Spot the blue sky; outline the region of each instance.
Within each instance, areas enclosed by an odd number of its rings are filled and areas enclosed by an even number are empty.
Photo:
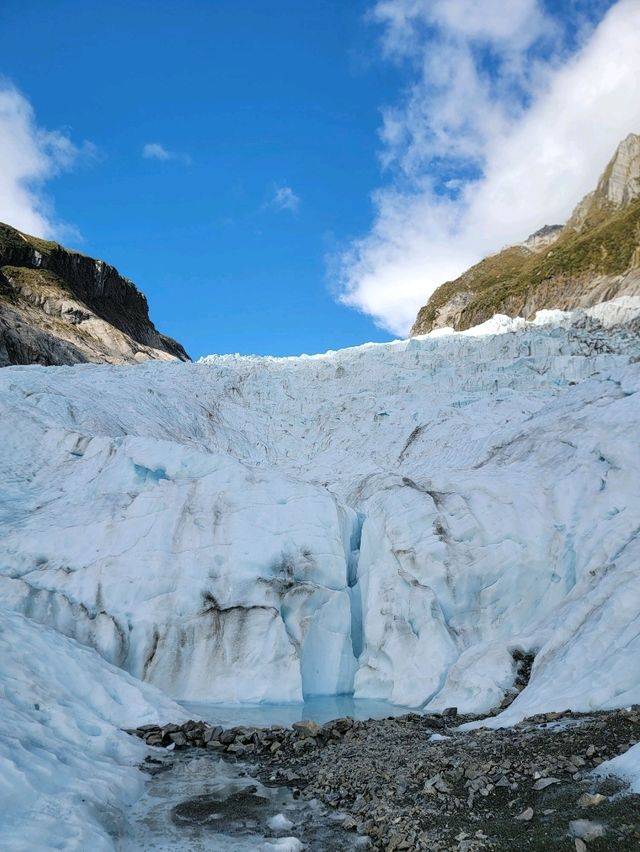
[[[1,9],[0,108],[0,218],[26,230],[52,233],[65,243],[113,263],[147,294],[156,326],[181,341],[193,357],[214,352],[289,354],[318,351],[406,334],[417,311],[435,288],[490,252],[524,238],[546,222],[563,221],[584,192],[589,190],[623,135],[640,129],[640,106],[635,89],[640,73],[640,0],[511,0],[506,11],[503,0],[214,0],[80,2],[76,0],[3,0]]]
[[[345,239],[366,228],[371,214],[369,193],[379,179],[376,137],[381,102],[395,93],[397,71],[380,61],[372,45],[376,34],[363,20],[366,3],[337,0],[287,0],[272,4],[259,0],[219,0],[215,2],[17,2],[5,0],[2,13],[2,72],[30,99],[39,123],[48,128],[66,127],[76,144],[89,139],[98,152],[48,185],[59,218],[77,227],[83,239],[66,238],[82,250],[112,262],[148,295],[153,319],[161,330],[178,338],[195,357],[214,351],[289,354],[390,338],[363,315],[336,303],[329,290],[325,260]],[[274,199],[278,187],[289,187],[300,201],[296,209],[280,208]],[[158,143],[178,156],[167,160],[142,158],[147,143]]]

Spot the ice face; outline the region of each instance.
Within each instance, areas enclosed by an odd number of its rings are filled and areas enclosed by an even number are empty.
[[[28,505],[44,500],[50,508],[44,514],[33,508],[23,523],[9,516],[10,577],[2,577],[3,597],[26,614],[96,647],[108,660],[182,698],[256,701],[301,700],[303,692],[328,694],[351,691],[355,666],[350,636],[350,612],[346,565],[350,514],[324,490],[271,471],[256,471],[232,458],[164,441],[134,437],[81,440],[78,436],[56,430],[43,432],[36,427],[13,437],[16,442],[31,437],[27,453],[37,471],[28,490]],[[62,472],[46,485],[46,469]],[[29,566],[36,564],[40,579],[33,583]],[[162,469],[162,477],[147,474]]]
[[[0,372],[0,475],[4,484],[0,522],[0,598],[6,605],[96,648],[105,658],[181,699],[197,701],[293,701],[309,695],[346,693],[405,705],[484,711],[495,705],[514,679],[513,649],[536,653],[530,684],[507,711],[508,718],[548,709],[589,709],[639,701],[640,583],[637,566],[640,524],[639,462],[640,344],[630,321],[640,308],[628,299],[598,310],[595,316],[547,312],[534,323],[496,318],[478,330],[361,347],[320,356],[283,359],[219,356],[198,364],[148,364],[135,367],[7,368]]]
[[[142,743],[119,729],[146,723],[162,723],[175,719],[187,719],[184,711],[152,686],[139,682],[121,670],[109,665],[95,652],[0,605],[0,702],[2,717],[0,728],[0,848],[24,852],[42,852],[53,849],[91,849],[100,852],[114,848],[110,833],[124,829],[126,808],[142,793],[144,776],[135,768],[148,751]]]

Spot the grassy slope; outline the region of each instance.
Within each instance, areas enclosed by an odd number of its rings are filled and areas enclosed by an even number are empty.
[[[506,303],[520,300],[523,304],[528,296],[543,285],[580,279],[586,275],[617,275],[629,269],[640,244],[640,198],[622,210],[614,213],[602,208],[594,211],[580,233],[567,229],[551,247],[537,254],[530,254],[517,247],[511,247],[482,261],[454,281],[443,284],[419,312],[415,328],[422,332],[430,330],[439,309],[458,293],[472,293],[471,299],[462,313],[458,328],[464,329],[490,318],[496,313],[504,312]]]
[[[55,241],[45,240],[19,231],[8,225],[0,222],[0,258],[12,248],[23,248],[26,242],[28,244],[44,255],[49,254],[55,250],[59,250],[74,255],[82,255],[82,253],[75,250],[64,247]]]

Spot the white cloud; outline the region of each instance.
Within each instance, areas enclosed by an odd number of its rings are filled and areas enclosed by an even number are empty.
[[[298,211],[300,204],[300,197],[295,193],[291,187],[283,185],[274,187],[273,194],[270,205],[280,210],[286,210],[294,213]]]
[[[376,4],[373,15],[385,27],[384,50],[389,57],[413,63],[417,76],[402,105],[383,112],[382,161],[391,177],[390,184],[374,193],[375,220],[369,234],[353,244],[341,257],[341,301],[373,316],[378,323],[397,334],[406,334],[419,308],[442,282],[452,279],[488,253],[522,239],[542,225],[564,221],[579,198],[592,188],[619,141],[629,132],[640,132],[640,100],[636,92],[640,73],[640,0],[619,0],[594,31],[585,29],[586,42],[572,57],[566,57],[561,25],[544,13],[538,0],[512,0],[506,15],[503,0],[385,0]],[[481,50],[501,69],[497,81],[479,71]],[[436,181],[438,170],[456,192],[444,193]]]
[[[143,146],[143,150],[142,154],[144,158],[162,160],[164,161],[172,159],[172,155],[161,143],[148,143]]]
[[[147,143],[143,146],[142,155],[145,159],[153,159],[161,161],[177,160],[181,161],[187,165],[191,163],[191,157],[187,154],[168,150],[165,146],[160,143],[155,142],[153,143]]]
[[[56,220],[51,202],[44,193],[44,184],[60,172],[71,167],[80,156],[94,153],[94,148],[88,142],[78,148],[65,132],[46,130],[37,124],[33,110],[28,100],[9,82],[0,80],[0,220],[28,233],[47,238],[55,237],[59,239],[75,229]]]

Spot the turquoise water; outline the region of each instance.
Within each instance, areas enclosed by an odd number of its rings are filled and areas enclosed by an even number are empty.
[[[322,724],[333,719],[348,716],[359,720],[384,718],[409,713],[412,709],[379,700],[355,699],[347,694],[338,696],[321,696],[309,698],[299,703],[277,704],[239,704],[235,705],[192,702],[181,702],[183,707],[190,713],[211,723],[227,727],[242,725],[254,727],[266,727],[274,724],[288,726],[303,719],[310,720]]]

